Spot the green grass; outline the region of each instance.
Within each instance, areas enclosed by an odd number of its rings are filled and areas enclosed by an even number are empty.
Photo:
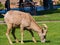
[[[5,18],[0,18],[0,21],[3,21],[4,19]]]
[[[33,16],[36,21],[57,21],[55,20],[60,21],[60,13],[53,13],[55,14],[50,14],[38,16]]]
[[[24,31],[24,42],[26,43],[22,44],[20,42],[18,43],[13,43],[13,45],[60,45],[60,22],[50,22],[45,24],[49,25],[48,26],[47,41],[46,43],[41,43],[39,37],[37,33],[33,31],[36,39],[36,40],[39,42],[35,43],[31,41],[32,39],[32,38],[29,32],[28,31]],[[5,34],[6,32],[6,25],[2,24],[0,24],[0,45],[9,45],[8,41]],[[16,35],[19,40],[20,40],[20,31],[17,27],[16,31]],[[10,35],[10,36],[12,40],[13,42],[14,40],[11,34]],[[42,23],[39,23],[40,26]]]

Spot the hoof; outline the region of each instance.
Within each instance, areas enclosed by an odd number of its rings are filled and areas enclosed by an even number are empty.
[[[24,44],[24,42],[21,42],[21,44]]]
[[[10,42],[11,45],[14,43]]]
[[[20,43],[19,42],[16,38],[16,43]]]
[[[43,43],[44,43],[47,41],[45,40],[40,41]]]
[[[33,42],[36,43],[36,41]]]
[[[38,42],[34,39],[36,38],[33,38],[33,42],[35,43]]]

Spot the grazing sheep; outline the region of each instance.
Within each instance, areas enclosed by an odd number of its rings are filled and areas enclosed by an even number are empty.
[[[34,37],[34,35],[32,31],[32,30],[36,31],[41,39],[41,42],[45,42],[46,40],[45,41],[46,38],[47,28],[46,24],[42,24],[45,26],[41,27],[39,26],[29,13],[22,12],[20,11],[15,11],[11,10],[9,11],[4,15],[4,19],[7,25],[7,30],[6,35],[8,39],[10,44],[12,44],[12,42],[9,35],[9,34],[12,29],[12,34],[14,38],[16,41],[17,42],[19,42],[16,37],[15,34],[15,28],[18,27],[22,30],[20,30],[21,32],[21,42],[23,45],[23,31],[26,29],[31,33],[33,41],[36,43],[36,41]]]

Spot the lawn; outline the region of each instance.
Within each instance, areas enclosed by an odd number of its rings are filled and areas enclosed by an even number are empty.
[[[13,45],[60,45],[60,22],[48,22],[50,23],[46,23],[48,27],[47,40],[47,42],[45,43],[41,43],[39,37],[37,33],[33,31],[36,39],[37,41],[37,43],[32,42],[32,38],[29,32],[28,31],[24,31],[24,42],[26,43],[22,44],[20,42],[18,43],[13,43]],[[9,45],[8,41],[5,34],[6,32],[6,25],[4,24],[0,24],[0,45]],[[20,40],[20,32],[18,28],[16,30],[16,35],[19,40]],[[14,40],[11,34],[10,35],[10,36],[13,42],[14,42]],[[39,23],[40,26],[42,23]]]
[[[33,16],[36,21],[60,21],[60,13],[55,13],[53,14],[49,14],[38,16]]]

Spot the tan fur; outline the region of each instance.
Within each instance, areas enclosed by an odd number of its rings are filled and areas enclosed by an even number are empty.
[[[29,13],[27,13],[19,11],[15,11],[11,10],[12,11],[9,11],[5,14],[4,19],[7,25],[7,30],[6,35],[8,39],[10,44],[12,44],[12,42],[9,36],[9,34],[12,28],[12,34],[14,38],[16,41],[17,43],[18,41],[14,33],[15,33],[15,29],[16,27],[20,27],[21,28],[20,32],[21,30],[21,43],[23,43],[23,33],[24,29],[26,29],[31,33],[33,41],[36,43],[36,41],[34,37],[34,35],[32,31],[32,30],[36,31],[39,35],[40,39],[41,37],[41,42],[45,42],[45,38],[44,37],[46,34],[46,31],[44,32],[43,28],[39,26]],[[42,31],[43,29],[43,33]],[[45,35],[43,35],[44,33]]]

